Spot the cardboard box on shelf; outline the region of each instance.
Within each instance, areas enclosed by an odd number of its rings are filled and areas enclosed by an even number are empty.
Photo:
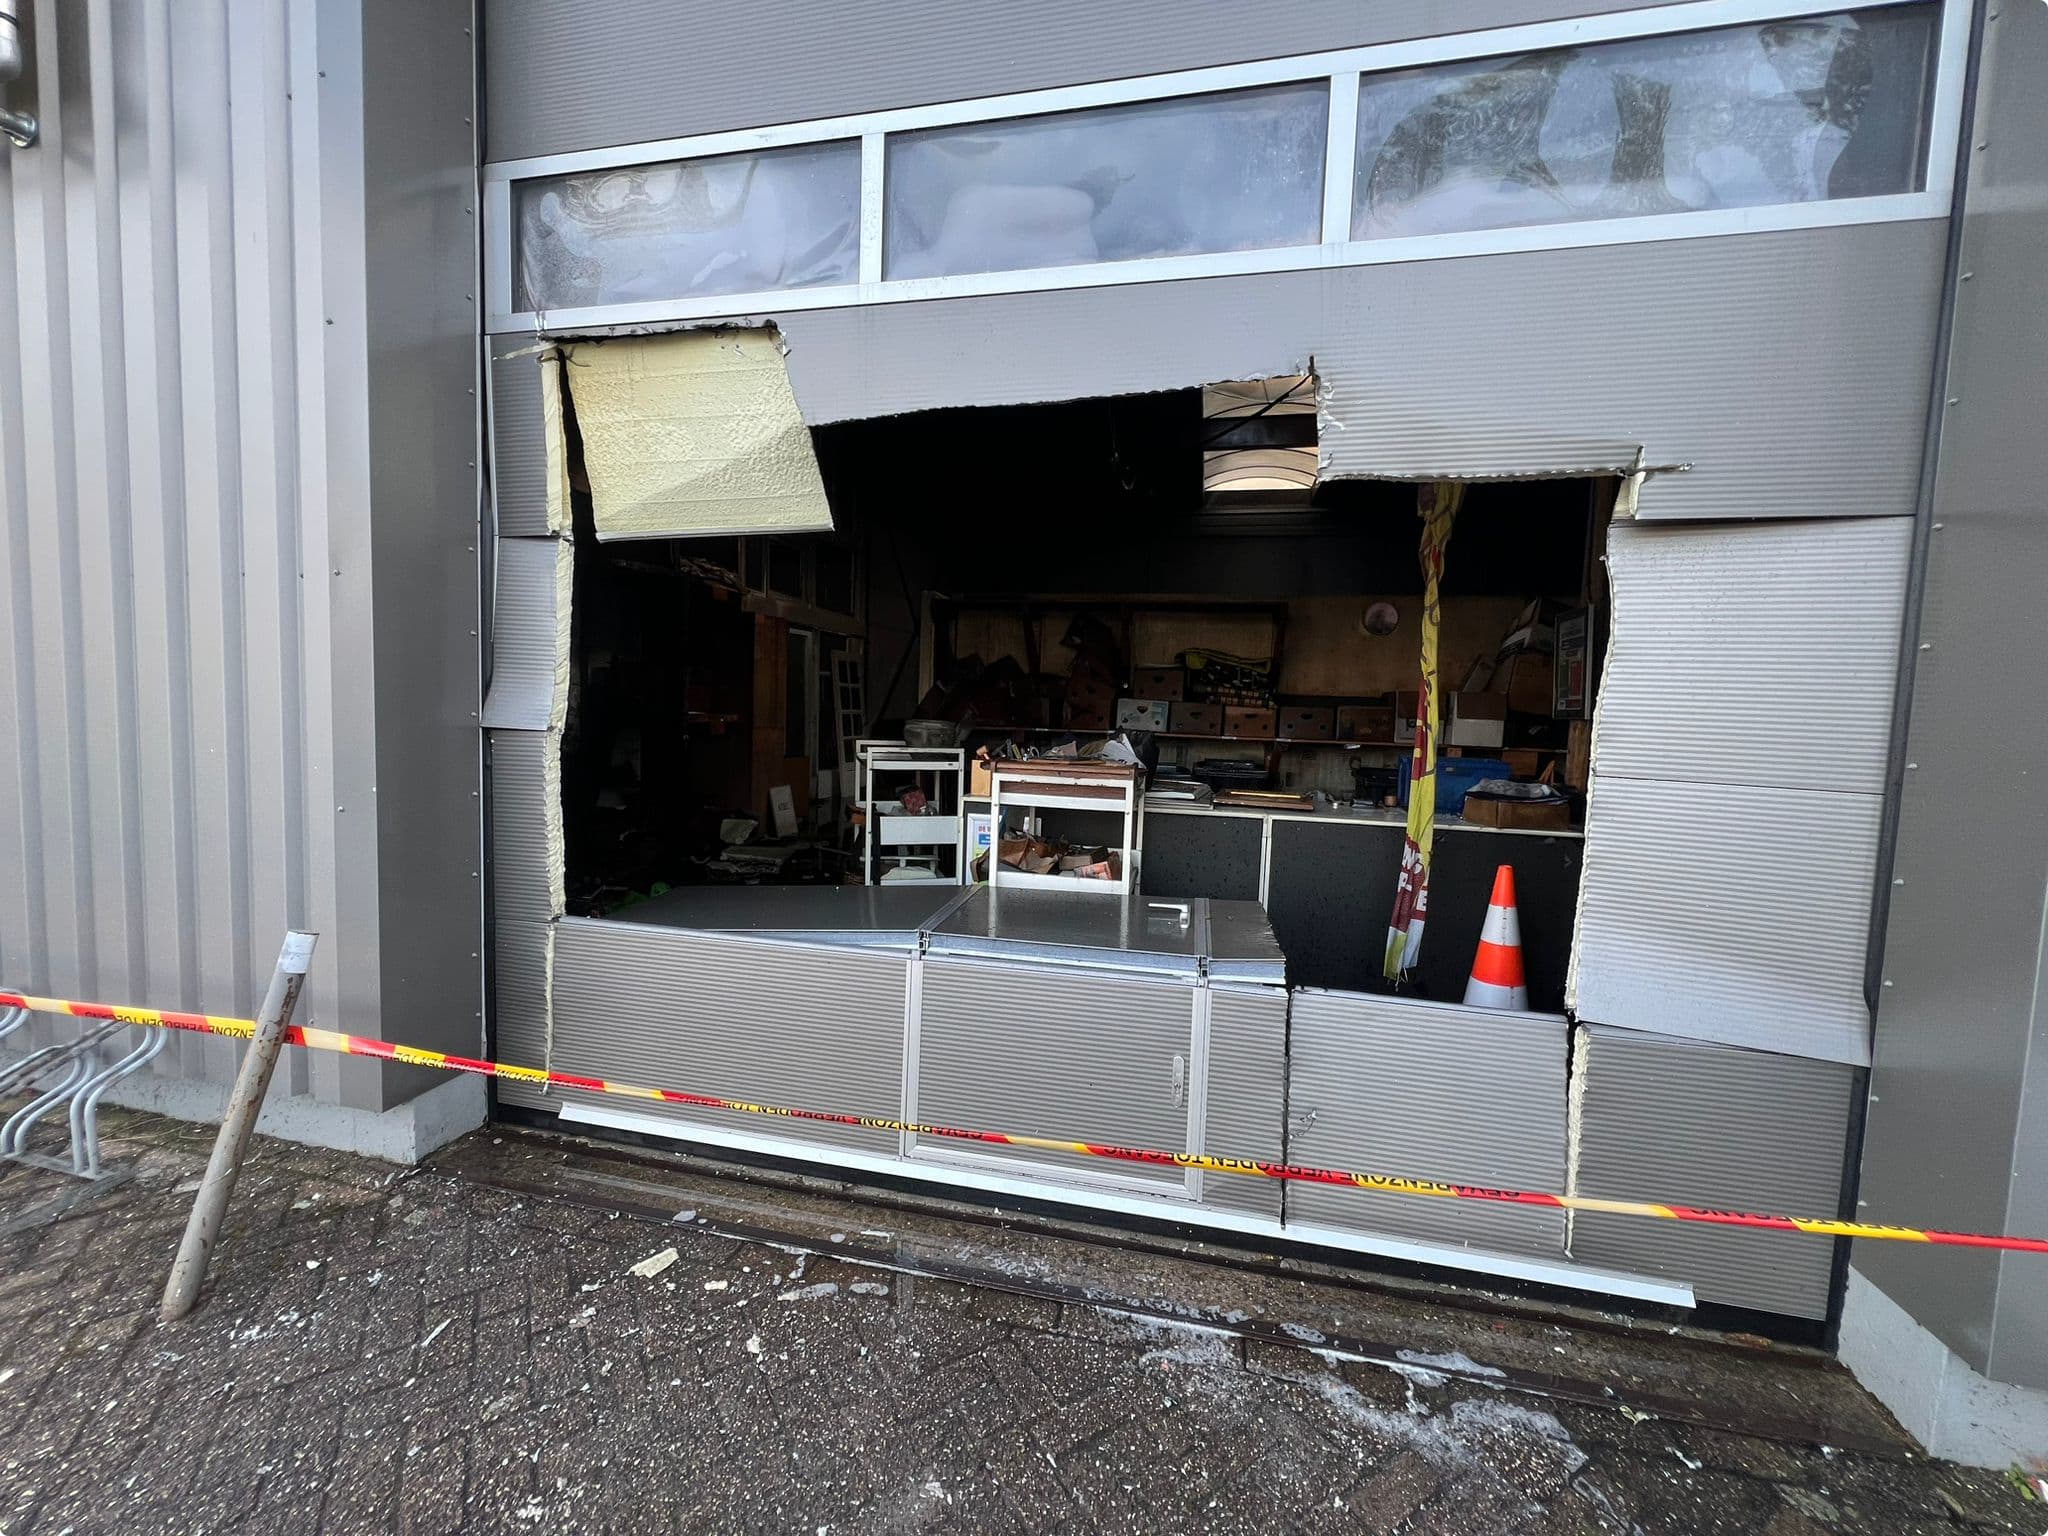
[[[1186,673],[1182,667],[1164,667],[1134,668],[1131,681],[1131,695],[1137,698],[1177,702],[1186,698]]]
[[[1498,754],[1507,763],[1516,779],[1535,779],[1542,771],[1547,755],[1534,749],[1508,748]]]
[[[1176,734],[1203,736],[1221,736],[1225,728],[1225,711],[1223,706],[1211,703],[1189,702],[1172,702],[1169,714],[1171,731]]]
[[[1311,706],[1289,705],[1280,707],[1277,713],[1276,735],[1283,740],[1306,741],[1327,741],[1333,739],[1335,728],[1335,709],[1329,706]]]
[[[1171,701],[1134,698],[1124,698],[1117,701],[1115,713],[1115,725],[1118,730],[1164,731],[1169,728]]]
[[[988,759],[975,759],[969,762],[969,796],[979,798],[988,798],[992,792],[993,762]]]
[[[1258,740],[1272,740],[1276,735],[1277,723],[1276,712],[1273,708],[1248,706],[1225,706],[1223,734],[1228,737]]]
[[[1335,740],[1387,744],[1395,739],[1395,710],[1390,704],[1338,705],[1336,712]]]
[[[1570,804],[1564,801],[1533,802],[1468,794],[1463,802],[1462,819],[1468,823],[1499,828],[1529,830],[1569,830],[1571,823]]]

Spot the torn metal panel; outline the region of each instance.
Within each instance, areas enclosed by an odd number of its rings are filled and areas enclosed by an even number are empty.
[[[505,537],[543,537],[556,530],[557,477],[567,479],[559,408],[550,416],[546,376],[560,365],[527,345],[510,356],[494,358],[489,370],[493,494],[498,535]]]
[[[1293,994],[1288,1072],[1289,1161],[1499,1188],[1557,1191],[1565,1178],[1567,1022],[1560,1016],[1472,1009],[1348,992],[1305,990]],[[1564,1252],[1564,1222],[1558,1210],[1392,1195],[1367,1195],[1303,1184],[1290,1186],[1285,1200],[1288,1221],[1461,1245],[1483,1250],[1557,1258]]]
[[[490,733],[492,896],[496,920],[538,925],[565,911],[565,849],[560,787],[560,734],[553,731],[494,731]]]
[[[1578,1028],[1573,1069],[1571,1193],[1587,1197],[1685,1203],[1698,1207],[1817,1217],[1837,1215],[1852,1099],[1861,1075],[1846,1066],[1592,1026]],[[1807,1234],[1736,1230],[1577,1211],[1570,1223],[1570,1255],[1578,1261],[1688,1282],[1702,1301],[1810,1318],[1826,1315],[1834,1243]]]
[[[481,718],[485,728],[539,731],[561,729],[566,721],[574,548],[571,540],[501,538],[496,543],[496,596],[492,637],[492,675]]]
[[[509,1065],[546,1069],[550,1054],[551,1012],[550,1006],[554,924],[500,919],[494,929],[495,968],[494,1058]],[[556,1102],[543,1085],[500,1076],[495,1084],[500,1101],[536,1108],[548,1107]]]
[[[1934,312],[1924,297],[1940,280],[1945,225],[1932,220],[1420,261],[1314,271],[778,313],[791,346],[790,375],[805,418],[813,424],[950,406],[1009,404],[1196,387],[1210,381],[1315,371],[1324,386],[1319,436],[1326,476],[1413,479],[1540,476],[1686,464],[1688,471],[1651,473],[1639,491],[1642,519],[1908,516],[1914,508],[1933,344]]]
[[[1869,1019],[1862,992],[1881,804],[1880,795],[1604,776],[1596,773],[1590,790],[1582,883],[1568,1000],[1581,1018],[1624,1027],[1862,1066],[1869,1061]]]
[[[809,432],[797,408],[780,339],[771,328],[704,330],[574,345],[567,350],[566,380],[580,429],[598,539],[829,531],[834,525]]]
[[[549,533],[568,536],[573,530],[567,425],[566,365],[559,351],[550,351],[540,357],[540,397],[543,439],[546,449],[546,526]]]
[[[1613,636],[1602,680],[1592,768],[1600,775],[1882,793],[1887,769],[1898,648],[1912,532],[1910,519],[1821,520],[1724,526],[1617,526],[1610,531],[1606,558],[1613,592]]]

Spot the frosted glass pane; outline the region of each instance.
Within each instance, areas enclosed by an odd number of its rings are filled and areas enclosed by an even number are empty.
[[[1921,185],[1937,6],[1909,5],[1565,49],[1369,76],[1361,82],[1352,237],[1366,239],[1708,209],[1806,202],[1911,191]]]
[[[617,304],[853,282],[857,275],[859,156],[857,140],[588,172],[515,185],[521,307],[534,310]]]
[[[1327,84],[1312,83],[892,135],[887,143],[884,276],[901,278],[1111,262],[1138,258],[1318,244],[1327,121]]]

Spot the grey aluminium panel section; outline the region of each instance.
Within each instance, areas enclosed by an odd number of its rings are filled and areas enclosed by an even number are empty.
[[[1339,477],[1515,476],[1624,466],[1640,447],[1651,464],[1691,463],[1691,471],[1651,477],[1639,513],[1647,519],[1907,516],[1914,508],[1933,342],[1931,292],[1942,272],[1944,223],[1929,220],[1225,278],[778,314],[803,415],[814,423],[965,404],[997,404],[1162,390],[1315,366],[1325,389],[1322,442],[1327,474]]]
[[[492,667],[490,684],[481,720],[485,728],[541,731],[563,727],[567,693],[568,541],[552,538],[525,539],[503,538],[496,541],[496,596],[492,629]]]
[[[559,740],[553,732],[496,731],[490,732],[491,800],[492,909],[498,921],[545,922],[564,911],[563,868],[559,850]]]
[[[363,184],[367,285],[361,330],[368,378],[367,465],[373,571],[380,958],[389,991],[383,1014],[392,1039],[472,1055],[483,1044],[481,748],[476,715],[481,687],[479,558],[482,498],[476,287],[475,69],[469,0],[360,0]],[[375,1090],[352,1095],[360,1108],[381,1109],[446,1081],[430,1068],[377,1071]]]
[[[954,1127],[1168,1150],[1186,1150],[1194,988],[1189,984],[1079,968],[1045,968],[932,958],[922,973],[915,1119]],[[1184,1173],[1069,1154],[924,1138],[918,1150],[953,1156],[964,1150],[998,1160],[1172,1190],[1185,1187]]]
[[[1212,985],[1209,990],[1209,1034],[1204,1135],[1199,1150],[1211,1155],[1265,1161],[1282,1161],[1285,1153],[1285,1080],[1288,1040],[1288,995],[1280,988]],[[1204,1173],[1202,1204],[1274,1218],[1280,1217],[1285,1184],[1261,1177]]]
[[[548,536],[548,450],[543,414],[540,360],[528,341],[519,355],[493,358],[489,368],[492,485],[498,536],[541,537]]]
[[[890,0],[846,0],[830,6],[784,3],[742,6],[707,0],[583,0],[571,7],[540,0],[487,0],[483,5],[485,91],[490,102],[488,155],[495,160],[1227,63],[1640,6],[1646,0],[1497,0],[1448,8],[1427,0],[1291,0],[1286,6],[1246,6],[1235,0],[1124,0],[1110,7],[1079,0],[1035,0],[996,8],[966,0],[908,6]]]
[[[1869,1027],[1863,980],[1881,803],[1876,795],[1632,779],[1595,774],[1589,798],[1584,872],[1574,953],[1574,1008],[1581,1019],[1855,1065],[1868,1065]]]
[[[669,1087],[763,1104],[894,1118],[901,1108],[907,958],[900,955],[721,939],[657,928],[572,918],[556,924],[552,1068],[646,1086]],[[634,1112],[712,1131],[764,1134],[792,1142],[885,1154],[896,1150],[893,1135],[796,1119],[756,1117],[635,1100]],[[592,1103],[600,1097],[571,1089],[563,1097]]]
[[[1573,1194],[1822,1218],[1837,1215],[1852,1096],[1860,1087],[1860,1072],[1840,1065],[1582,1025],[1573,1070]],[[1834,1241],[1804,1234],[1727,1229],[1625,1216],[1575,1213],[1570,1227],[1573,1259],[1688,1282],[1702,1301],[1815,1319],[1827,1312]]]
[[[1970,280],[1956,284],[1920,632],[1916,651],[1897,840],[1885,944],[1861,1192],[1874,1219],[1987,1232],[2048,1233],[2048,1020],[2040,965],[2048,879],[2048,800],[2040,794],[2038,765],[2048,760],[2048,674],[2033,663],[2048,556],[2048,439],[2041,426],[2048,316],[2041,289],[2042,252],[2048,249],[2048,92],[2048,7],[1988,6],[1957,261]],[[1855,1249],[1854,1266],[1975,1368],[2003,1381],[2048,1388],[2048,1289],[2038,1257],[1949,1252],[1935,1265],[1905,1244],[1869,1243]]]
[[[1291,1001],[1288,1160],[1399,1176],[1534,1191],[1560,1191],[1566,1175],[1567,1021],[1552,1015],[1493,1012],[1332,991],[1304,990]],[[1300,1184],[1289,1187],[1286,1203],[1288,1221],[1555,1259],[1564,1253],[1562,1213],[1548,1210]]]
[[[549,1056],[549,978],[554,925],[499,917],[494,929],[494,1012],[493,1059],[509,1065],[546,1068]],[[499,1101],[534,1108],[556,1108],[561,1101],[541,1086],[514,1078],[497,1078],[493,1081]]]
[[[1602,775],[1882,793],[1885,785],[1912,520],[1885,517],[1703,526],[1615,525],[1606,551],[1614,605],[1613,637],[1602,678],[1592,765]]]

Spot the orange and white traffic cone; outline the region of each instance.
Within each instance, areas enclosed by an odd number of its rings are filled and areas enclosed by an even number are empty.
[[[1529,1006],[1512,865],[1499,865],[1468,985],[1463,1000],[1467,1006],[1526,1011]]]

